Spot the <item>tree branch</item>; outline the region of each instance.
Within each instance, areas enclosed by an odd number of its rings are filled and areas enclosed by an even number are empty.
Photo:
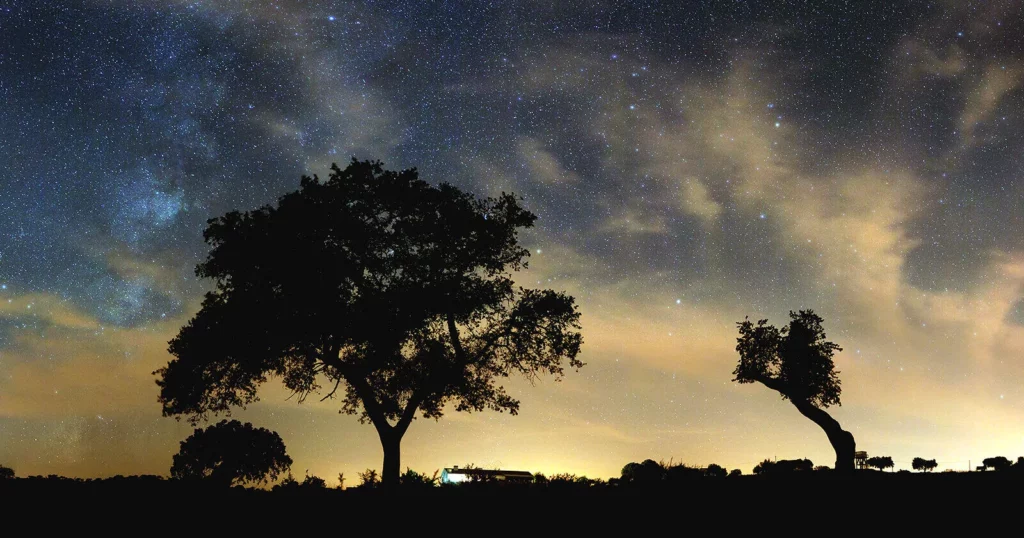
[[[326,395],[322,398],[319,400],[322,402],[328,399],[334,395],[339,387],[341,379],[340,375],[336,380],[336,383],[332,390]]]
[[[468,358],[463,348],[458,330],[455,321],[454,315],[450,312],[447,315],[447,322],[449,333],[456,356],[462,364],[468,364]]]
[[[351,367],[345,365],[334,352],[321,356],[321,361],[334,368],[338,375],[338,379],[335,388],[330,394],[333,394],[342,378],[349,382],[362,404],[366,414],[379,432],[390,432],[393,428],[388,422],[383,411],[372,390],[361,375],[353,372]]]
[[[404,435],[415,416],[416,411],[422,401],[419,391],[414,390],[407,403],[399,420],[395,426],[396,433],[400,436]]]
[[[353,376],[345,378],[355,391],[357,395],[362,403],[367,415],[378,431],[380,433],[390,433],[393,428],[387,420],[383,411],[372,390],[366,382],[366,381],[358,376]]]

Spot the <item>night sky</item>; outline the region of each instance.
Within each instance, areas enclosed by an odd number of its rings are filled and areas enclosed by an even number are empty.
[[[587,367],[560,382],[512,383],[521,415],[450,413],[439,422],[417,419],[403,442],[403,465],[427,472],[457,463],[614,477],[625,463],[649,458],[745,470],[765,458],[805,458],[831,466],[835,456],[822,431],[761,385],[731,384],[737,321],[748,315],[782,324],[790,309],[814,308],[844,351],[836,358],[844,391],[834,415],[870,455],[891,455],[901,469],[918,455],[958,470],[987,456],[1024,456],[1024,7],[1020,1],[640,2],[405,2],[94,0],[0,0],[0,462],[24,475],[53,473],[84,477],[166,472],[190,425],[161,417],[153,371],[170,360],[165,344],[194,313],[207,286],[192,273],[207,251],[201,236],[206,220],[232,209],[252,209],[298,187],[299,179],[355,157],[381,159],[390,168],[417,167],[428,182],[447,181],[481,195],[516,192],[540,219],[524,240],[533,255],[521,282],[571,292],[582,307]],[[328,478],[382,465],[378,435],[330,402],[297,404],[279,384],[270,384],[258,405],[234,416],[280,432],[294,460],[293,471]]]

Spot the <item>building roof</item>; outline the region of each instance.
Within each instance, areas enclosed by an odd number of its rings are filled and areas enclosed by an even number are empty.
[[[452,468],[445,468],[444,471],[448,474],[460,474],[484,477],[495,477],[499,476],[508,477],[512,477],[533,478],[532,473],[525,471],[489,469],[467,468],[461,468],[456,467]]]

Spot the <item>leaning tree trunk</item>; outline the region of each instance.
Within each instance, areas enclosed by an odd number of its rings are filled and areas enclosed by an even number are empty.
[[[851,433],[842,429],[839,423],[823,410],[803,400],[791,399],[793,403],[803,415],[811,420],[824,430],[836,453],[835,471],[848,473],[854,471],[855,447],[855,440]]]

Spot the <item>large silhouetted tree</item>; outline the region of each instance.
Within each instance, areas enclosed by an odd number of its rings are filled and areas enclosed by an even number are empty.
[[[248,483],[258,484],[275,480],[282,473],[287,472],[293,460],[286,453],[285,445],[277,433],[263,428],[256,428],[250,423],[243,424],[236,420],[224,420],[205,429],[196,429],[192,435],[180,443],[180,450],[173,458],[170,476],[176,479],[202,479],[226,486]]]
[[[14,470],[6,466],[0,465],[0,480],[6,480],[15,478],[15,474]]]
[[[767,324],[767,320],[760,320],[755,324],[748,319],[738,323],[740,335],[736,349],[740,356],[733,381],[741,383],[760,383],[780,393],[783,399],[788,399],[804,415],[824,430],[836,453],[836,470],[842,472],[852,471],[854,467],[855,440],[845,429],[823,409],[833,405],[840,405],[840,381],[833,360],[834,353],[842,350],[838,345],[827,340],[821,318],[811,310],[802,310],[798,313],[790,312],[790,324],[780,329]]]
[[[578,369],[581,338],[578,311],[572,297],[549,290],[524,289],[513,285],[512,273],[525,267],[529,252],[519,244],[518,231],[532,226],[536,218],[511,194],[481,200],[446,183],[435,187],[419,179],[416,170],[388,171],[379,162],[353,161],[343,170],[334,165],[328,179],[302,177],[300,189],[282,197],[277,204],[246,212],[233,212],[209,221],[204,237],[212,249],[196,274],[214,280],[215,290],[207,294],[199,312],[169,344],[174,359],[158,372],[164,415],[186,415],[193,421],[256,401],[258,387],[270,377],[278,377],[301,399],[324,388],[328,399],[342,389],[341,409],[375,425],[384,449],[383,482],[396,485],[400,474],[400,441],[416,415],[438,419],[449,402],[456,411],[496,410],[517,413],[519,403],[495,380],[518,373],[532,379],[545,372],[561,378],[564,363]]]

